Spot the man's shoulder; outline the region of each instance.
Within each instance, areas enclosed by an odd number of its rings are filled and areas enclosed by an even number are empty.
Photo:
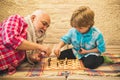
[[[25,23],[24,17],[17,14],[13,15],[12,15],[8,17],[9,18],[4,21],[18,22],[24,22]]]
[[[24,18],[18,14],[14,14],[16,15],[12,15],[8,18],[13,18],[17,19]]]

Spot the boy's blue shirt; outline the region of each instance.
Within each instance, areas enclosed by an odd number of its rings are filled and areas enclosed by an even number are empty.
[[[93,27],[91,27],[89,31],[87,33],[83,34],[82,34],[75,29],[76,28],[71,28],[68,32],[68,33],[64,35],[61,39],[64,43],[68,44],[72,44],[73,48],[72,49],[75,56],[79,59],[80,59],[84,56],[93,55],[98,55],[98,53],[96,54],[97,53],[92,53],[86,54],[84,55],[79,53],[80,48],[82,48],[86,50],[90,50],[96,48],[98,49],[100,53],[99,54],[103,53],[104,52],[105,52],[106,47],[105,46],[105,42],[102,34],[97,28]]]

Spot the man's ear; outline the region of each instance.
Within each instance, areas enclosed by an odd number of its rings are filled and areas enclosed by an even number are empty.
[[[35,15],[31,15],[31,17],[30,17],[32,22],[33,22],[36,16]]]

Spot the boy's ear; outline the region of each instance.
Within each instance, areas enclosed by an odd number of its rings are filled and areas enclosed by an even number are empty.
[[[32,22],[33,22],[36,16],[35,15],[31,15],[31,17],[30,17]]]

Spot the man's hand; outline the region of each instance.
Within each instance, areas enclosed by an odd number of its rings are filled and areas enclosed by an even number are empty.
[[[41,53],[42,54],[44,54],[47,58],[51,53],[51,49],[49,47],[45,46],[42,45],[39,49]]]
[[[42,59],[42,55],[39,53],[34,53],[29,56],[29,57],[31,61],[36,62],[40,62]]]

